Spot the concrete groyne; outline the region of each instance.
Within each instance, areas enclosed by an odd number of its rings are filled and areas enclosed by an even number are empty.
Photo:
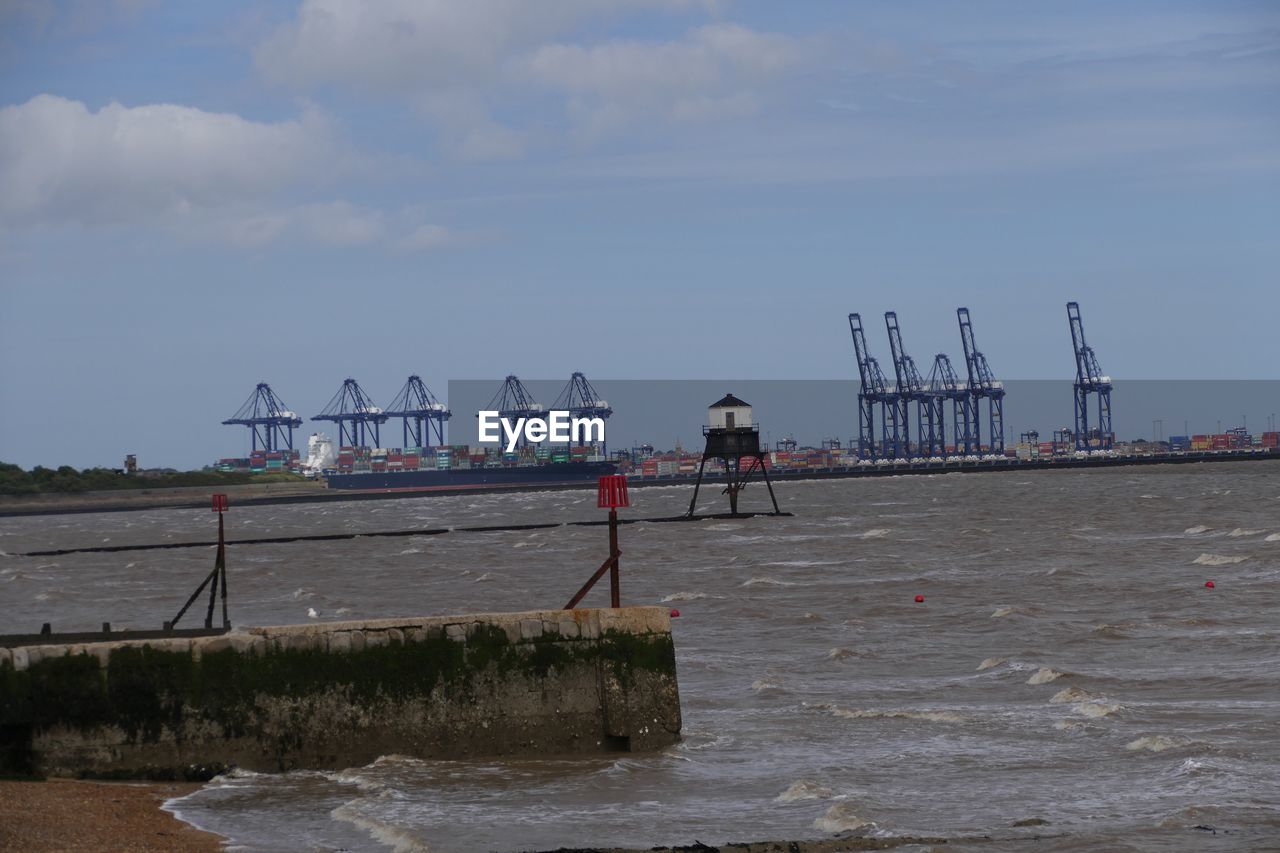
[[[233,765],[259,771],[353,767],[392,753],[430,759],[490,756],[535,756],[660,748],[678,740],[681,720],[669,611],[663,607],[629,607],[393,619],[254,628],[214,637],[174,638],[0,648],[0,774],[128,778],[199,778]]]

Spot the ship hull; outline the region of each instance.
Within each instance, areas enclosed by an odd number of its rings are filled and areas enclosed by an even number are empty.
[[[335,489],[368,490],[386,489],[390,490],[473,487],[559,485],[594,483],[600,477],[616,473],[616,465],[608,462],[568,462],[522,467],[507,467],[456,469],[428,469],[375,472],[336,473],[326,477],[327,487]]]

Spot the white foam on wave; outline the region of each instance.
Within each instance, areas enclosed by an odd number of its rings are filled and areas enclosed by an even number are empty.
[[[1201,553],[1193,562],[1192,564],[1210,566],[1219,566],[1237,564],[1243,562],[1249,558],[1246,556],[1231,556],[1205,553]]]
[[[1241,528],[1237,527],[1228,533],[1228,537],[1235,538],[1258,535],[1264,532],[1262,529],[1251,529]]]
[[[775,802],[790,802],[815,799],[829,799],[833,794],[832,790],[810,780],[802,779],[793,783],[775,798]]]
[[[1001,618],[1013,614],[1018,611],[1013,607],[1001,607],[992,612],[990,618]]]
[[[1068,673],[1054,669],[1050,667],[1040,667],[1026,681],[1027,684],[1036,685],[1048,683],[1068,674]]]
[[[1126,744],[1126,751],[1149,751],[1155,753],[1187,745],[1189,741],[1183,738],[1161,735],[1153,735],[1139,738]]]
[[[429,845],[406,830],[375,818],[361,813],[361,805],[371,800],[367,798],[358,798],[333,809],[329,814],[332,819],[349,823],[366,832],[375,841],[390,848],[395,853],[423,853],[430,850]],[[385,797],[391,791],[383,791],[377,798]]]
[[[751,689],[757,693],[774,690],[782,690],[781,686],[774,682],[762,679],[757,679],[751,684]]]
[[[1079,731],[1087,728],[1087,724],[1083,721],[1068,719],[1062,719],[1054,723],[1054,729],[1061,731]]]
[[[855,830],[876,828],[875,822],[855,812],[857,805],[851,802],[842,802],[831,806],[823,816],[814,820],[812,827],[821,831],[835,834]]]
[[[1003,657],[988,657],[981,662],[977,667],[977,671],[982,671],[996,667],[1008,662],[1008,659]]]
[[[755,576],[741,584],[742,587],[765,586],[788,587],[797,585],[793,582],[783,581],[767,576]]]
[[[708,594],[701,592],[678,592],[667,595],[661,599],[661,603],[680,602],[684,602],[708,598]]]
[[[1099,695],[1094,694],[1075,686],[1070,686],[1060,691],[1048,700],[1050,704],[1067,704],[1090,701],[1096,701],[1102,699]]]
[[[858,653],[852,649],[845,647],[836,647],[831,649],[826,653],[825,658],[829,660],[844,660],[858,655]]]
[[[1280,542],[1280,533],[1274,533],[1265,537],[1264,542]]]
[[[1204,525],[1195,525],[1184,530],[1184,533],[1190,535],[1195,535],[1207,532],[1212,529]]]
[[[834,707],[830,710],[834,715],[849,719],[906,719],[930,722],[959,723],[967,722],[968,718],[962,714],[952,711],[919,710],[899,709],[847,709]]]
[[[494,578],[491,573],[486,572],[480,576],[474,579],[473,583],[490,582],[495,579]]]
[[[1109,703],[1101,700],[1080,702],[1072,706],[1074,711],[1083,716],[1091,718],[1099,718],[1109,716],[1118,713],[1125,707],[1117,703]]]
[[[887,528],[874,528],[857,535],[857,538],[868,539],[885,537],[892,531]]]

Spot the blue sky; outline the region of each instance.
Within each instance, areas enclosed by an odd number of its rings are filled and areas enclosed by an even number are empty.
[[[242,450],[243,436],[220,424],[262,379],[303,415],[315,414],[349,375],[383,403],[415,372],[442,395],[449,380],[505,376],[621,378],[851,378],[855,373],[844,315],[896,310],[918,363],[959,349],[954,308],[971,308],[980,345],[1003,378],[1068,378],[1073,370],[1064,302],[1080,300],[1090,341],[1109,374],[1126,379],[1277,379],[1280,247],[1280,5],[1264,2],[1001,3],[505,2],[170,3],[15,0],[0,4],[0,456],[21,464],[114,465],[128,451],[150,464],[189,467]],[[886,360],[882,325],[872,324],[871,347]]]

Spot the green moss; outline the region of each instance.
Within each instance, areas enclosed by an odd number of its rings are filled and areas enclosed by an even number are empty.
[[[261,714],[258,701],[265,696],[300,700],[339,692],[356,707],[375,708],[384,702],[426,698],[441,686],[451,697],[462,701],[475,691],[480,679],[522,677],[538,681],[580,665],[607,665],[623,686],[629,686],[637,669],[675,676],[675,655],[671,635],[608,631],[600,640],[568,639],[550,631],[535,642],[512,643],[501,626],[475,625],[464,644],[440,634],[415,642],[395,643],[339,654],[313,650],[283,650],[264,654],[227,649],[204,653],[198,662],[189,653],[126,645],[113,650],[104,673],[95,657],[85,654],[42,659],[20,673],[8,661],[0,666],[0,772],[29,773],[32,736],[60,725],[86,731],[103,726],[119,726],[131,743],[155,743],[165,736],[180,737],[188,714],[220,729],[225,738],[253,735]],[[280,757],[301,746],[306,730],[305,702],[294,725],[286,727],[273,746]]]

